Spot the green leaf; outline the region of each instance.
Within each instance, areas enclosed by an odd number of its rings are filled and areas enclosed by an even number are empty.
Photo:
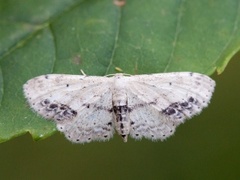
[[[43,0],[39,1],[29,0],[0,0],[0,99],[1,103],[0,112],[0,141],[2,142],[28,132],[36,139],[43,139],[56,131],[53,123],[45,121],[30,110],[23,96],[22,86],[27,80],[39,75],[49,73],[59,73],[80,74],[80,68],[88,75],[104,75],[117,72],[116,69],[122,69],[124,73],[133,74],[156,73],[175,71],[193,71],[211,75],[216,69],[219,74],[223,71],[232,56],[240,49],[240,31],[239,27],[240,15],[240,4],[238,0],[232,0],[226,1],[222,0],[214,1],[204,0],[200,1],[184,0],[130,0],[122,7],[116,6],[112,0],[61,0],[55,1]]]

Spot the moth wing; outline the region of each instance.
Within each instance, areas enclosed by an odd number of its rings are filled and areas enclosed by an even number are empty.
[[[183,72],[179,73],[170,73],[147,75],[131,76],[126,86],[128,93],[128,106],[130,110],[129,116],[131,127],[130,136],[137,139],[141,139],[143,137],[155,140],[160,139],[162,140],[172,135],[178,125],[182,123],[187,119],[201,112],[203,108],[207,107],[207,106],[210,101],[215,86],[215,82],[207,76],[198,73]]]
[[[64,75],[52,74],[50,75],[45,75],[34,78],[28,81],[24,86],[24,93],[31,108],[46,119],[54,120],[59,131],[63,132],[68,139],[73,142],[80,143],[88,142],[96,140],[103,141],[110,139],[113,135],[114,131],[113,125],[112,105],[112,78],[90,76],[70,75]]]

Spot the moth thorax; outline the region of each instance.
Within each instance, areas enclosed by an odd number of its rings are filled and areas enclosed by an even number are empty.
[[[124,76],[120,76],[120,75],[115,79],[114,83],[113,92],[113,106],[122,106],[127,105],[127,92],[125,88],[125,80]]]

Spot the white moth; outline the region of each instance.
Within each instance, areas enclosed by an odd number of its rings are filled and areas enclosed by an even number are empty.
[[[191,72],[175,72],[169,73],[129,76],[122,74],[116,74],[112,77],[106,77],[79,75],[53,74],[38,76],[28,81],[24,86],[24,93],[32,109],[45,118],[52,120],[56,123],[57,129],[65,134],[66,138],[75,143],[84,143],[94,141],[103,141],[108,140],[113,136],[115,129],[122,138],[125,143],[129,135],[135,139],[140,139],[145,138],[153,140],[163,140],[174,134],[176,127],[187,119],[201,112],[203,108],[207,107],[215,87],[215,83],[212,79],[205,75]]]

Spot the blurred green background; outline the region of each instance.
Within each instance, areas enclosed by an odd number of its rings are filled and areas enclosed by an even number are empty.
[[[123,143],[121,138],[117,135],[109,142],[101,143],[95,142],[83,145],[72,144],[59,133],[41,141],[34,142],[29,134],[24,135],[0,144],[0,179],[32,179],[36,180],[61,179],[168,179],[235,179],[240,179],[240,120],[239,116],[240,88],[240,54],[236,55],[225,69],[229,57],[238,50],[240,40],[239,1],[235,0],[227,1],[173,1],[143,0],[127,1],[126,6],[121,8],[114,5],[112,0],[63,0],[53,1],[43,0],[39,1],[29,0],[0,0],[0,63],[1,69],[0,90],[4,89],[4,95],[1,102],[0,115],[0,142],[29,131],[37,138],[41,135],[46,136],[43,132],[53,133],[53,127],[45,121],[40,121],[27,105],[22,92],[22,84],[31,77],[46,73],[68,73],[77,74],[81,68],[89,75],[98,75],[110,72],[115,72],[115,67],[120,67],[126,72],[132,74],[189,70],[211,74],[216,67],[219,72],[224,70],[223,74],[211,76],[218,82],[211,104],[199,116],[195,117],[179,127],[174,135],[164,142],[152,142],[147,140],[137,141],[130,139],[128,143]]]
[[[216,80],[217,86],[211,104],[202,114],[188,121],[177,129],[175,135],[164,142],[152,142],[147,140],[137,141],[130,139],[128,143],[123,143],[120,137],[116,135],[111,141],[103,143],[94,142],[89,144],[81,145],[72,144],[65,139],[64,136],[57,133],[51,137],[41,141],[34,142],[29,134],[14,139],[4,143],[0,144],[0,179],[102,179],[206,179],[240,179],[240,120],[239,116],[240,110],[239,106],[240,98],[240,54],[237,54],[230,62],[223,74],[211,76]]]

